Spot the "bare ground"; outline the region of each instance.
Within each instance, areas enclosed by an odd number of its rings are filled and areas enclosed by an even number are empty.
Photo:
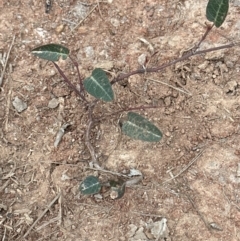
[[[151,56],[151,48],[138,39],[143,38],[148,41],[156,53],[148,65],[156,66],[180,56],[182,52],[197,43],[205,31],[205,15],[206,1],[177,1],[153,0],[139,1],[115,0],[104,3],[92,0],[86,4],[73,0],[69,1],[63,0],[54,1],[49,14],[45,13],[45,1],[29,0],[16,1],[11,0],[6,3],[0,2],[0,32],[1,74],[4,66],[4,56],[8,51],[15,36],[7,64],[0,94],[0,236],[1,240],[64,240],[68,241],[121,240],[175,240],[207,240],[214,241],[224,240],[235,241],[240,240],[240,146],[239,142],[240,94],[239,88],[240,48],[236,47],[196,57],[158,73],[131,77],[123,83],[115,84],[114,89],[116,97],[114,103],[108,104],[99,103],[95,114],[100,117],[106,112],[110,113],[121,107],[128,107],[152,104],[157,105],[158,109],[149,109],[139,112],[147,117],[162,130],[164,136],[160,143],[151,144],[132,140],[120,133],[118,123],[120,116],[112,117],[102,122],[91,131],[91,141],[105,168],[117,172],[127,172],[132,168],[140,170],[144,176],[143,181],[137,185],[127,189],[125,195],[117,201],[103,195],[103,199],[81,196],[78,189],[80,181],[89,175],[97,175],[102,181],[110,178],[109,174],[87,169],[90,156],[84,142],[85,130],[88,116],[83,104],[64,83],[52,64],[31,55],[30,50],[39,45],[49,43],[60,43],[70,48],[72,54],[79,62],[82,76],[89,76],[94,67],[101,66],[106,69],[111,77],[119,73],[141,68],[137,59],[142,53]],[[201,47],[203,49],[238,40],[240,31],[239,12],[239,0],[231,1],[229,16],[221,28],[213,30]],[[68,60],[60,66],[76,85],[77,77],[74,67]],[[162,220],[166,220],[168,228],[162,237],[155,237],[152,227]],[[71,123],[58,147],[54,149],[54,141],[58,130],[65,123]],[[26,110],[18,112],[12,103],[17,97],[26,104]],[[56,107],[48,104],[52,100],[56,102]],[[167,83],[172,86],[167,86],[155,80]]]

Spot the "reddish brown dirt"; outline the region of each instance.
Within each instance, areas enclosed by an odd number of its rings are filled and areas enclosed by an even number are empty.
[[[78,1],[55,0],[49,14],[45,13],[45,1],[29,0],[16,1],[11,0],[6,3],[0,2],[0,54],[7,54],[14,35],[15,38],[5,72],[0,94],[0,240],[62,240],[66,241],[131,240],[217,241],[222,240],[235,241],[240,240],[240,146],[239,142],[240,94],[240,59],[240,48],[236,47],[192,58],[158,73],[132,76],[124,82],[114,85],[115,101],[110,104],[98,103],[95,114],[100,117],[106,112],[110,113],[121,107],[130,107],[153,104],[159,108],[139,111],[161,129],[164,135],[159,143],[148,143],[132,140],[120,133],[118,122],[120,115],[102,122],[91,130],[91,141],[105,168],[117,172],[127,172],[133,167],[143,173],[144,178],[142,182],[127,189],[125,194],[120,200],[111,200],[109,196],[99,198],[82,196],[79,192],[79,182],[89,175],[96,175],[102,180],[113,178],[108,174],[87,169],[90,155],[84,143],[86,125],[88,116],[84,105],[65,84],[52,64],[31,55],[31,49],[39,45],[50,43],[59,43],[67,46],[78,61],[82,76],[89,76],[94,67],[100,66],[109,71],[109,78],[121,72],[126,72],[140,68],[138,58],[142,53],[151,56],[150,48],[138,39],[143,38],[151,43],[156,53],[148,65],[155,66],[178,57],[200,39],[205,31],[205,15],[206,1],[147,0],[141,1],[114,0],[105,3],[92,0],[84,4]],[[203,49],[239,40],[239,1],[235,0],[230,5],[230,11],[224,24],[218,29],[213,30],[201,47]],[[165,236],[158,239],[152,235],[148,228],[149,223],[160,221],[164,217],[167,221],[168,231]],[[78,83],[76,72],[72,63],[68,60],[59,64],[75,85]],[[71,123],[57,149],[53,144],[58,130],[65,123]],[[12,104],[16,96],[27,104],[26,110],[18,113]],[[48,104],[53,98],[59,102],[57,108],[49,108]],[[174,89],[152,80],[164,82],[185,92]],[[47,212],[43,213],[46,208],[60,194]],[[181,173],[177,178],[170,180],[172,176]],[[34,223],[42,215],[41,219]]]

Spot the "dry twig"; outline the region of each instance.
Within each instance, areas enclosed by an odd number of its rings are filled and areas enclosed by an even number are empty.
[[[182,169],[178,174],[171,178],[166,180],[166,181],[163,182],[163,184],[172,180],[178,177],[179,176],[189,168],[203,153],[204,151],[203,149],[198,155],[191,160],[189,164]]]
[[[90,15],[98,6],[98,4],[96,4],[89,12],[84,19],[83,19],[78,23],[76,25],[71,31],[72,32],[84,22]]]
[[[15,40],[15,35],[14,35],[10,46],[8,51],[6,59],[4,65],[3,70],[1,74],[0,81],[0,88],[2,85],[3,79],[6,69],[6,68],[8,61],[11,50]]]
[[[189,91],[187,92],[179,88],[173,86],[169,84],[159,80],[156,80],[148,78],[147,80],[153,81],[159,83],[160,83],[169,87],[183,93],[191,96],[192,95]]]
[[[51,207],[59,198],[61,195],[61,193],[59,193],[51,202],[47,207],[36,220],[29,228],[25,234],[24,234],[23,238],[26,238],[30,232],[35,226],[38,222],[47,212]]]

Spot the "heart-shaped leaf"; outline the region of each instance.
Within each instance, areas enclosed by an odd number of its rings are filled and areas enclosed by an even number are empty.
[[[31,51],[34,55],[39,57],[40,58],[51,61],[58,61],[60,57],[64,60],[68,57],[69,53],[69,49],[61,45],[57,44],[46,44],[48,45],[43,45],[36,48]]]
[[[206,16],[208,20],[214,23],[214,24],[217,28],[221,26],[223,23],[227,15],[229,7],[229,0],[209,0],[206,10]]]
[[[122,130],[125,134],[134,139],[136,139],[151,142],[155,142],[159,141],[162,137],[162,133],[161,132],[158,128],[145,118],[138,114],[137,113],[129,112],[127,117],[129,118],[127,120],[123,122],[122,126]]]
[[[100,192],[101,188],[101,183],[99,181],[98,177],[93,176],[89,176],[85,178],[80,185],[80,187],[79,188],[82,194],[87,195],[94,194]]]
[[[112,87],[106,74],[102,69],[98,68],[94,69],[91,76],[85,79],[83,83],[84,85],[85,90],[90,94],[96,98],[108,102],[112,101],[114,98],[114,94],[112,88]]]

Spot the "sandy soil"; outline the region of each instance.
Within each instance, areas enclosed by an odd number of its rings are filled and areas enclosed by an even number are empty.
[[[207,1],[194,0],[147,0],[143,1],[115,0],[103,2],[90,0],[85,3],[74,0],[54,0],[49,13],[45,13],[45,1],[29,0],[0,1],[0,73],[2,73],[7,53],[14,39],[5,71],[0,93],[0,240],[34,240],[95,241],[104,240],[129,241],[146,240],[199,241],[240,240],[240,146],[239,142],[240,94],[240,48],[236,47],[192,58],[158,73],[134,76],[113,86],[117,99],[111,104],[98,103],[95,116],[113,112],[116,108],[155,104],[158,108],[139,111],[161,129],[165,137],[158,143],[148,143],[132,140],[120,133],[118,123],[120,116],[112,117],[96,125],[91,132],[91,141],[102,165],[108,170],[127,173],[132,167],[142,172],[144,176],[143,182],[129,188],[121,199],[113,200],[107,195],[92,197],[82,196],[79,192],[79,183],[88,175],[98,176],[103,181],[113,177],[106,173],[88,169],[89,152],[84,143],[86,123],[88,118],[84,104],[64,83],[52,64],[31,55],[31,49],[41,44],[58,43],[67,46],[80,65],[81,75],[88,77],[95,66],[100,66],[108,70],[110,78],[119,73],[141,68],[137,60],[143,53],[150,58],[152,51],[157,52],[151,59],[149,66],[156,66],[176,58],[200,40],[206,29],[205,7]],[[239,0],[231,1],[229,15],[220,29],[214,29],[200,48],[204,49],[240,40]],[[59,64],[74,84],[78,84],[77,74],[72,63],[68,60]],[[58,147],[54,147],[55,136],[64,123],[71,123]],[[163,223],[166,230],[160,237],[157,233]],[[138,39],[143,38],[149,42],[153,49]],[[21,105],[19,112],[14,104],[18,99]]]

